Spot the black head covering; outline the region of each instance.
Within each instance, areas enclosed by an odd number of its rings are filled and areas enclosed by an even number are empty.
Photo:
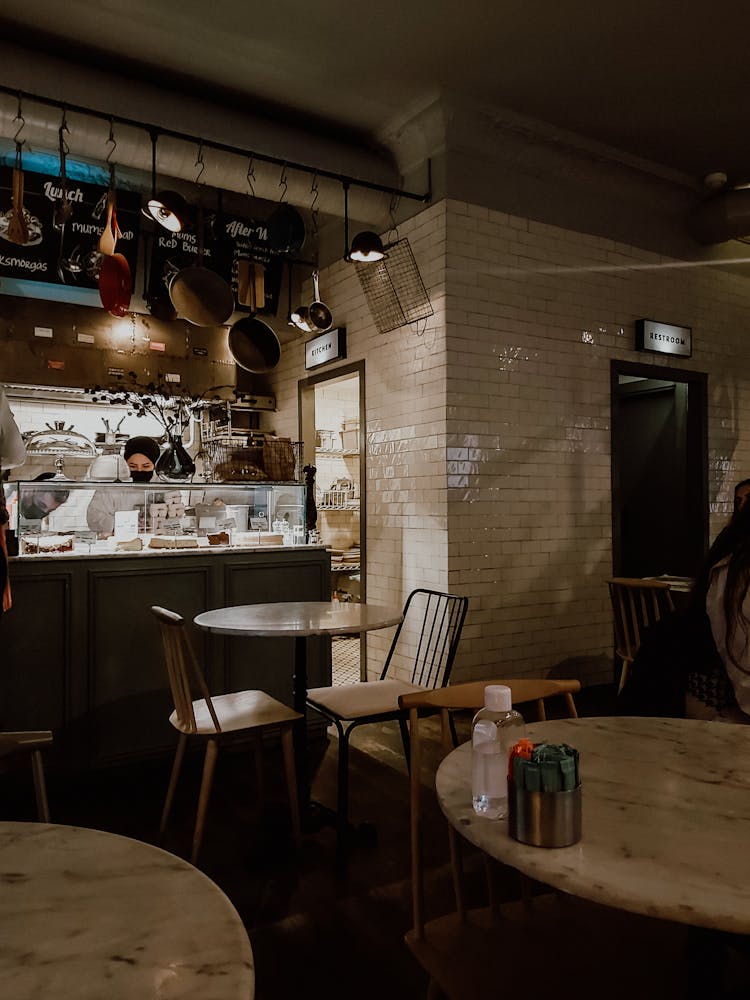
[[[137,436],[129,439],[124,446],[124,457],[126,461],[130,457],[135,454],[143,454],[155,464],[160,454],[160,448],[156,441],[152,438],[145,436]]]

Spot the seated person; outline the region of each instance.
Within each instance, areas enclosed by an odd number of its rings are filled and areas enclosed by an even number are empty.
[[[93,461],[86,478],[113,482],[146,483],[151,480],[160,451],[158,444],[152,438],[140,436],[129,439],[126,443],[123,456],[101,456]],[[144,497],[143,489],[119,488],[96,490],[87,510],[87,525],[101,536],[114,534],[115,514],[118,510],[131,510],[143,503]]]
[[[718,656],[715,662],[704,669],[693,668],[688,677],[686,700],[687,717],[750,723],[750,503],[741,503],[731,521],[719,534],[711,547],[702,572],[697,579],[693,594],[693,604],[696,610],[705,609]]]

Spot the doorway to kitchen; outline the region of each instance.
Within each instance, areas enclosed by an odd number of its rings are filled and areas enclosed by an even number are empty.
[[[663,575],[693,577],[701,564],[708,542],[707,466],[707,378],[705,374],[636,363],[613,361],[611,365],[612,524],[613,570],[616,576],[638,577]]]
[[[300,440],[304,442],[304,464],[316,467],[315,492],[318,530],[322,541],[330,551],[332,599],[347,602],[360,602],[366,599],[366,519],[364,425],[365,416],[364,365],[362,361],[312,376],[299,383]],[[363,637],[336,637],[332,641],[333,684],[357,681],[366,677],[366,643]]]

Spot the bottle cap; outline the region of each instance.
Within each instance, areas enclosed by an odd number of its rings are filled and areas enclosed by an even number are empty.
[[[484,690],[484,702],[485,708],[498,712],[509,711],[512,709],[512,697],[511,690],[508,686],[502,685],[487,685]]]

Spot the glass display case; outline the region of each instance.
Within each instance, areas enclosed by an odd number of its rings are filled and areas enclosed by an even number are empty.
[[[136,484],[131,482],[80,482],[57,479],[39,481],[17,481],[3,484],[18,556],[81,556],[197,549],[219,551],[223,549],[305,544],[305,486],[292,483],[203,483],[182,487],[161,483]]]

